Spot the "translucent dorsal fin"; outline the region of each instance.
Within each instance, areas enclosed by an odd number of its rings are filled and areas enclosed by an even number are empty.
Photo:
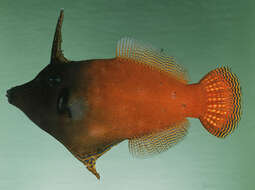
[[[181,123],[175,126],[171,126],[166,130],[160,132],[147,135],[138,138],[134,138],[129,140],[129,150],[131,154],[135,157],[142,158],[150,157],[156,154],[158,154],[168,150],[171,147],[183,139],[183,138],[187,133],[187,131],[189,124],[187,120],[186,120]]]
[[[155,68],[159,69],[160,71],[164,71],[169,73],[173,76],[177,78],[179,80],[184,82],[185,83],[188,81],[187,76],[187,74],[184,68],[176,63],[176,61],[174,57],[165,55],[163,52],[154,48],[150,45],[145,45],[142,43],[134,39],[125,37],[118,41],[116,52],[116,56],[119,58],[124,58],[133,60],[139,63],[154,67]]]

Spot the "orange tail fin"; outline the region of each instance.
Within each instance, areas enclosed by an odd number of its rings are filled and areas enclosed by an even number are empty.
[[[205,77],[201,79],[200,83],[204,88],[206,92],[206,96],[207,100],[206,107],[204,114],[199,118],[204,127],[212,134],[218,137],[224,138],[232,132],[236,127],[240,119],[241,99],[241,91],[238,79],[235,74],[232,73],[229,68],[225,67],[221,67],[214,70],[208,73]]]

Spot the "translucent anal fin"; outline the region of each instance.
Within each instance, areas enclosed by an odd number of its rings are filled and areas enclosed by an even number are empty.
[[[131,154],[135,157],[142,158],[150,157],[168,150],[171,147],[180,141],[186,135],[189,124],[187,120],[186,120],[181,123],[174,126],[171,126],[166,130],[156,133],[149,134],[138,138],[134,138],[129,140],[129,150]]]

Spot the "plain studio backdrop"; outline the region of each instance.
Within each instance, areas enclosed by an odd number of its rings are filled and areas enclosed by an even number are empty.
[[[77,0],[73,1],[53,0],[38,1],[34,0],[13,1],[0,0],[0,124],[0,189],[7,190],[67,190],[71,189],[138,190],[167,190],[171,189],[186,190],[194,189],[199,190],[254,190],[254,141],[255,134],[254,113],[254,82],[255,54],[254,1],[242,0],[163,0],[159,1],[151,0]],[[43,68],[49,63],[51,45],[58,16],[61,8],[65,9],[65,17],[63,27],[63,48],[66,57],[73,60],[114,57],[116,44],[121,37],[129,36],[163,49],[166,54],[176,57],[178,62],[186,68],[191,82],[196,82],[208,72],[219,66],[230,66],[240,79],[243,96],[242,107],[243,113],[238,129],[230,136],[225,139],[219,139],[209,134],[196,119],[189,119],[191,124],[187,137],[180,143],[163,154],[147,159],[134,159],[129,153],[126,141],[115,147],[97,161],[97,168],[101,176],[100,182],[88,171],[85,166],[70,154],[63,145],[37,127],[20,111],[8,103],[5,94],[7,89],[31,80]]]

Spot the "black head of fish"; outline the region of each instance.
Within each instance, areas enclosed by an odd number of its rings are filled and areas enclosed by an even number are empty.
[[[35,123],[46,131],[50,133],[54,133],[57,129],[53,129],[57,124],[72,118],[71,112],[69,104],[72,91],[71,87],[70,82],[74,82],[72,78],[68,74],[68,65],[64,64],[50,64],[45,68],[32,80],[22,85],[17,86],[12,88],[7,91],[8,102],[15,106],[21,110]]]
[[[76,134],[80,133],[84,129],[79,128],[78,122],[84,123],[85,117],[88,110],[88,106],[86,103],[86,97],[83,96],[86,89],[84,73],[89,64],[85,61],[75,62],[67,60],[64,56],[61,49],[61,29],[63,18],[63,12],[61,12],[57,25],[53,43],[50,63],[32,80],[24,84],[8,89],[6,95],[8,98],[9,103],[15,106],[25,113],[35,124],[62,142],[65,142],[72,138]],[[71,127],[75,125],[77,126],[75,128]]]

